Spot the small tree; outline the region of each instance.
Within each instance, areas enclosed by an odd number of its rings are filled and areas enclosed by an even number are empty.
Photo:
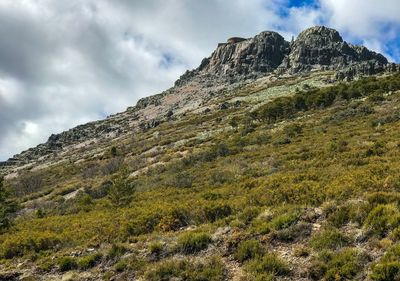
[[[112,185],[109,192],[109,199],[115,206],[119,207],[128,205],[132,201],[135,190],[133,183],[129,179],[129,175],[128,171],[125,167],[120,170],[120,172],[115,175],[112,180]]]
[[[10,215],[15,211],[16,207],[14,203],[9,200],[9,194],[4,187],[3,182],[3,178],[0,178],[0,231],[5,229],[9,227],[10,225]]]

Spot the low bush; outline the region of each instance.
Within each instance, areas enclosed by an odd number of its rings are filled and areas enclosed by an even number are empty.
[[[59,267],[59,270],[63,272],[66,271],[72,270],[77,268],[78,266],[76,259],[72,257],[62,257],[58,259],[57,263]]]
[[[202,214],[203,221],[210,222],[214,222],[218,220],[226,217],[232,214],[232,208],[227,204],[218,204],[214,205],[211,205],[203,207]]]
[[[162,252],[164,248],[163,244],[162,244],[158,242],[154,242],[149,245],[149,250],[152,255],[159,256]]]
[[[115,244],[113,244],[111,248],[108,252],[107,255],[107,259],[114,259],[120,257],[127,252],[127,250],[124,246]]]
[[[377,264],[372,267],[372,272],[370,276],[371,279],[374,280],[380,281],[399,280],[400,276],[400,261],[395,261],[391,262],[382,262]]]
[[[193,254],[205,249],[206,249],[211,242],[211,238],[207,233],[199,232],[187,232],[189,233],[184,233],[178,237],[178,244],[177,246],[180,251],[186,254]]]
[[[83,270],[86,270],[95,266],[100,260],[102,256],[101,254],[97,253],[95,254],[93,254],[85,256],[79,259],[77,263],[79,268]]]
[[[391,204],[392,205],[377,205],[368,215],[364,223],[364,227],[374,235],[381,237],[387,236],[388,232],[394,229],[400,225],[400,213],[395,205]]]
[[[271,253],[257,259],[251,260],[246,264],[245,269],[246,271],[256,278],[256,280],[273,280],[273,276],[283,276],[289,274],[289,268],[285,261],[284,261],[279,257],[275,254]]]
[[[273,231],[270,235],[271,239],[273,240],[277,240],[283,242],[292,242],[303,239],[311,235],[312,227],[312,225],[308,223],[304,223],[302,222],[297,224],[289,226],[290,227],[281,230],[275,231]]]
[[[343,235],[340,231],[334,228],[330,228],[330,229],[323,230],[322,232],[316,235],[311,239],[310,243],[313,248],[317,250],[322,250],[326,249],[335,250],[348,245],[350,244],[350,240],[347,236]]]
[[[318,259],[314,260],[309,270],[310,277],[314,280],[321,280],[321,279],[329,281],[344,280],[354,280],[355,276],[361,271],[364,266],[368,261],[368,257],[364,254],[353,248],[348,248],[335,253],[331,252],[324,252],[320,255]]]
[[[235,252],[235,257],[238,261],[242,262],[262,256],[264,254],[264,250],[263,247],[259,241],[254,239],[252,240],[247,240],[240,243],[237,248]]]
[[[116,263],[114,267],[115,271],[120,272],[126,271],[125,270],[128,266],[128,262],[124,259],[121,260]]]
[[[38,253],[42,251],[51,250],[56,250],[63,243],[61,239],[57,236],[50,233],[45,232],[43,233],[35,233],[28,235],[17,236],[3,242],[2,248],[0,251],[0,256],[6,259],[10,259],[16,257],[22,256],[29,253]]]
[[[145,280],[152,281],[182,280],[189,281],[216,281],[225,280],[225,275],[224,273],[225,269],[223,264],[221,260],[217,257],[212,257],[205,262],[190,262],[186,260],[177,260],[173,259],[171,260],[163,261],[155,265],[151,265],[148,270],[145,274]]]
[[[396,244],[387,251],[380,261],[372,266],[372,272],[370,276],[372,280],[384,281],[385,280],[399,280],[400,276],[400,244]]]

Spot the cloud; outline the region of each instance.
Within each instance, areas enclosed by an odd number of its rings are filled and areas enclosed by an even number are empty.
[[[393,61],[400,61],[399,51],[400,47],[398,42],[400,41],[400,4],[398,0],[382,0],[378,1],[372,0],[320,0],[318,10],[324,18],[324,23],[337,29],[342,33],[347,40],[358,42],[376,51],[384,53],[387,57]]]
[[[0,5],[0,105],[0,159],[6,159],[12,155],[46,140],[50,134],[59,132],[88,121],[104,118],[104,116],[124,110],[128,106],[134,105],[139,98],[157,93],[169,87],[185,70],[197,67],[203,57],[209,56],[218,43],[232,36],[251,37],[264,30],[273,30],[281,32],[287,40],[309,26],[325,23],[345,32],[345,38],[356,42],[366,39],[365,43],[377,50],[387,53],[399,60],[399,51],[391,46],[397,42],[399,5],[395,1],[381,0],[377,10],[372,0],[335,1],[331,0],[310,1],[276,0],[233,0],[228,2],[219,0],[185,1],[176,0],[120,1],[104,0],[1,0]],[[355,15],[349,14],[357,10]]]

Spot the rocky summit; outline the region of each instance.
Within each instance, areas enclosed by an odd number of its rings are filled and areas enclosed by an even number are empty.
[[[289,42],[276,32],[265,31],[252,38],[233,37],[217,45],[216,50],[195,69],[187,72],[169,90],[138,101],[136,105],[103,120],[87,123],[49,137],[48,141],[14,156],[0,166],[0,280],[21,281],[93,281],[97,280],[178,281],[288,281],[341,280],[372,281],[399,281],[400,271],[400,69],[380,54],[345,42],[338,32],[326,27],[311,27]]]
[[[180,85],[198,75],[212,75],[226,81],[236,81],[241,79],[252,78],[269,73],[275,72],[281,75],[318,70],[331,70],[342,73],[336,77],[340,79],[351,79],[358,76],[375,74],[388,70],[392,71],[396,66],[388,61],[383,55],[373,52],[362,46],[357,46],[344,42],[338,31],[322,26],[316,26],[308,29],[300,33],[298,37],[290,43],[277,33],[267,31],[248,39],[239,38],[218,44],[217,48],[209,58],[205,58],[197,69],[188,72],[177,81],[175,85]]]

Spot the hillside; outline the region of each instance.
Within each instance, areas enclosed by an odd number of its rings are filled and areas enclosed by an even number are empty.
[[[1,210],[9,216],[11,224],[3,228],[0,237],[0,280],[302,280],[398,280],[400,273],[400,113],[400,67],[387,61],[382,55],[345,42],[336,30],[315,26],[303,32],[292,42],[287,42],[276,32],[263,32],[251,39],[233,38],[222,44],[195,69],[187,72],[171,88],[160,94],[140,100],[137,105],[101,121],[89,123],[50,137],[47,142],[13,157],[1,165],[5,189],[10,192],[9,201],[0,201],[3,206],[12,206],[12,212]]]

